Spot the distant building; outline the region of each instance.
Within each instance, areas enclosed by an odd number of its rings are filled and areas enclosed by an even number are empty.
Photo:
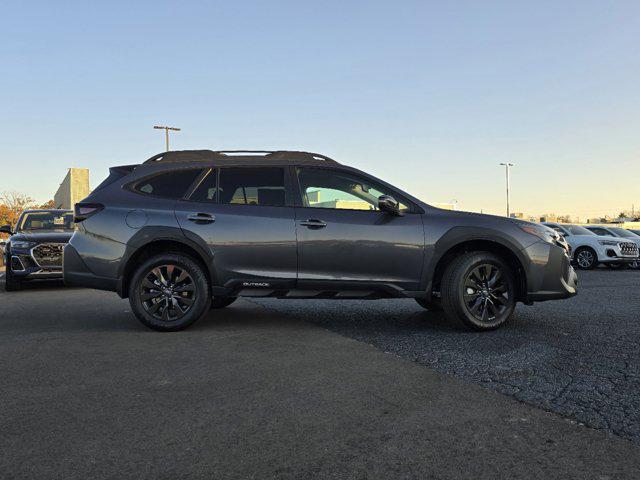
[[[524,219],[525,218],[525,214],[521,212],[515,212],[510,214],[510,218],[520,219]]]
[[[557,216],[554,214],[546,214],[541,216],[539,221],[542,222],[557,222]]]
[[[73,209],[74,205],[89,195],[90,191],[89,186],[89,169],[83,168],[69,168],[67,174],[54,195],[54,203],[56,208],[67,209]]]

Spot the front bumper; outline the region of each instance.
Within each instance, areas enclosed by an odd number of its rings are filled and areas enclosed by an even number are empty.
[[[529,265],[527,273],[527,286],[526,303],[568,298],[577,294],[578,277],[575,271],[571,265],[571,261],[565,249],[559,246],[543,242],[537,242],[522,251],[529,260]]]
[[[54,265],[41,265],[37,262],[32,253],[33,249],[12,249],[9,254],[6,260],[6,268],[11,268],[11,273],[13,277],[24,281],[43,279],[61,279],[63,276],[62,266]]]

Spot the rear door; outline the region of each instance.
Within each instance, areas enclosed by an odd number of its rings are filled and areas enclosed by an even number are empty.
[[[218,286],[243,286],[247,288],[294,287],[297,265],[296,240],[293,203],[288,170],[281,167],[249,167],[233,167],[211,168],[193,186],[187,200],[180,200],[176,207],[176,216],[181,227],[187,236],[198,237],[205,241],[213,256],[214,268],[217,277],[213,282]]]
[[[402,202],[398,194],[365,177],[342,170],[320,167],[299,167],[294,173],[298,181],[301,206],[296,207],[296,224],[298,240],[298,281],[300,286],[314,282],[351,283],[370,282],[390,284],[409,290],[418,289],[424,260],[424,233],[421,215],[407,202],[402,205],[403,216],[396,216],[380,211],[377,206],[377,198],[383,194],[392,196]]]

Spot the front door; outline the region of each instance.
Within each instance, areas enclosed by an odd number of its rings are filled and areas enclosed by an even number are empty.
[[[403,203],[396,193],[366,178],[338,169],[306,167],[296,169],[300,190],[301,206],[296,208],[296,226],[298,242],[298,284],[303,287],[305,283],[330,282],[378,282],[395,285],[408,290],[415,290],[419,286],[424,257],[424,235],[421,215],[413,210],[413,206]],[[377,200],[382,194],[394,196],[401,201],[402,216],[395,216],[378,210]]]
[[[295,284],[297,264],[296,241],[293,204],[285,177],[286,169],[278,167],[225,167],[217,169],[211,169],[195,188],[187,200],[180,200],[175,208],[178,222],[187,236],[198,236],[205,241],[213,256],[216,278],[214,282],[217,286],[265,288]]]

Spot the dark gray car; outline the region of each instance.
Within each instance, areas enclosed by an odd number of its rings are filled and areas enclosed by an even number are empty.
[[[413,298],[427,310],[443,309],[448,316],[475,330],[496,329],[510,318],[517,303],[566,298],[576,294],[577,277],[570,263],[567,245],[561,237],[546,227],[513,219],[437,209],[372,176],[321,155],[304,152],[226,152],[202,150],[162,153],[138,165],[111,168],[109,177],[75,209],[76,231],[64,252],[64,277],[66,284],[110,290],[129,298],[134,313],[145,325],[158,330],[180,330],[203,316],[211,308],[225,307],[241,296],[253,297],[347,299]]]
[[[73,212],[68,210],[52,209],[38,209],[23,211],[15,224],[15,231],[11,225],[4,225],[0,227],[0,232],[10,235],[3,252],[5,267],[5,291],[19,291],[25,281],[62,278],[62,255],[64,246],[73,235]]]

